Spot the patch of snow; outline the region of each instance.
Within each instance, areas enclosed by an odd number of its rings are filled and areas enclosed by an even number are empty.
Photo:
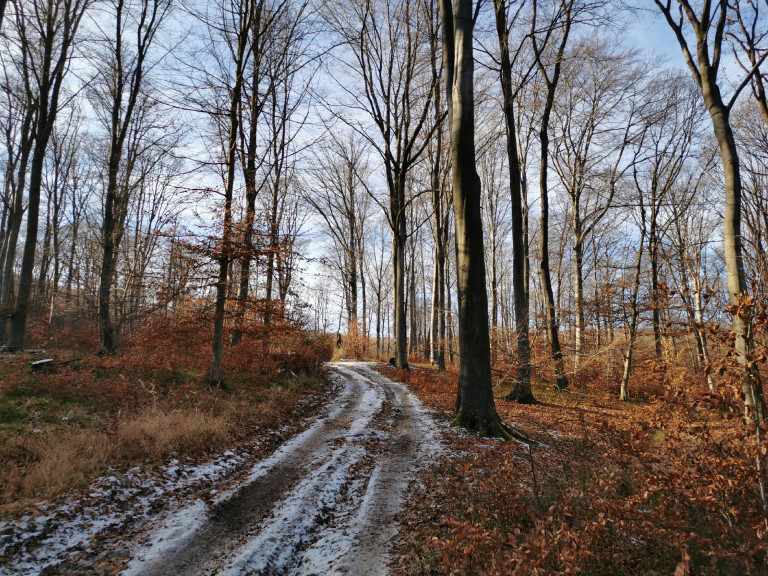
[[[146,475],[138,465],[124,473],[113,470],[91,482],[85,498],[66,502],[62,504],[42,503],[39,507],[42,514],[33,519],[30,515],[14,520],[0,520],[0,576],[36,576],[47,568],[74,558],[83,552],[93,552],[90,545],[95,538],[112,530],[157,518],[157,511],[175,500],[182,500],[204,486],[221,482],[246,465],[251,456],[250,450],[237,451],[227,450],[213,460],[194,466],[188,456],[183,464],[176,458],[172,459],[153,476]],[[205,503],[199,500],[162,518],[156,537],[165,541],[185,539],[204,519]],[[284,446],[264,462],[277,461],[286,453]],[[260,439],[252,443],[255,450],[261,443]],[[213,490],[220,500],[223,495]],[[312,428],[321,424],[317,420]]]
[[[163,543],[163,547],[151,547],[135,557],[126,570],[122,572],[123,576],[140,576],[142,572],[142,564],[161,560],[165,551],[181,546],[194,534],[198,527],[202,525],[207,516],[207,507],[204,501],[198,500],[190,506],[182,508],[165,518],[161,526],[152,535],[153,541]]]
[[[332,457],[289,495],[275,511],[273,517],[265,522],[261,530],[238,554],[232,563],[222,574],[228,576],[264,572],[271,574],[285,574],[296,568],[294,564],[297,550],[312,543],[316,525],[329,517],[336,507],[336,499],[349,477],[349,466],[356,464],[365,453],[365,449],[359,446],[347,445],[334,451]]]

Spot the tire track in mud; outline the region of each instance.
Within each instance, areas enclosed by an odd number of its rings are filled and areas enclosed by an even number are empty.
[[[434,424],[415,397],[405,387],[375,372],[368,364],[343,362],[331,365],[332,375],[344,387],[333,412],[282,446],[272,456],[255,465],[245,481],[209,503],[198,501],[169,515],[149,537],[153,544],[148,548],[134,550],[134,559],[125,574],[159,575],[172,574],[274,575],[293,574],[299,575],[357,573],[387,574],[386,549],[398,530],[392,519],[416,470],[438,447]]]

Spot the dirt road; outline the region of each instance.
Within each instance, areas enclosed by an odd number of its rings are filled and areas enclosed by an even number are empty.
[[[351,574],[387,574],[387,544],[398,531],[392,519],[416,470],[427,457],[439,450],[433,422],[405,387],[378,374],[368,364],[344,362],[331,365],[332,376],[343,388],[332,411],[256,466],[238,486],[207,501],[200,500],[160,517],[142,538],[152,545],[131,547],[132,561],[125,574],[159,575],[174,574],[276,575]]]

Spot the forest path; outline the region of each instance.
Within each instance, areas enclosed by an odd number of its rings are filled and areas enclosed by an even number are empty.
[[[159,575],[172,574],[276,575],[351,574],[382,575],[388,573],[386,547],[397,531],[393,518],[418,467],[439,448],[432,420],[406,387],[379,374],[366,363],[342,362],[331,364],[331,376],[343,387],[335,408],[325,417],[278,449],[273,455],[256,465],[242,483],[206,503],[201,499],[158,520],[146,539],[152,545],[132,550],[133,559],[125,574]]]

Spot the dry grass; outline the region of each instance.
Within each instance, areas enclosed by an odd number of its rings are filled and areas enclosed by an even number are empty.
[[[4,487],[5,499],[11,501],[16,498],[27,500],[35,497],[50,498],[71,487],[81,485],[94,473],[104,468],[111,459],[115,449],[107,434],[83,430],[62,434],[49,433],[40,438],[31,439],[15,437],[16,449],[24,449],[30,453],[31,461],[27,467],[17,465],[13,465]]]
[[[85,488],[92,479],[110,467],[127,468],[138,463],[147,468],[164,463],[173,455],[202,459],[214,452],[254,438],[254,430],[277,429],[292,419],[296,404],[308,395],[323,390],[326,385],[318,366],[331,355],[327,339],[314,337],[288,327],[278,327],[274,334],[261,333],[245,339],[239,348],[228,350],[226,386],[212,389],[204,386],[209,341],[199,335],[207,332],[203,325],[193,323],[150,325],[136,334],[124,353],[107,359],[89,355],[74,363],[63,363],[71,357],[68,351],[51,354],[59,363],[52,374],[29,373],[30,355],[5,355],[0,358],[0,516],[14,516],[28,511],[40,499],[57,499],[72,490]],[[58,333],[57,344],[67,348]],[[77,335],[65,334],[79,342]]]
[[[230,439],[232,426],[226,415],[177,410],[169,412],[158,409],[153,409],[133,419],[122,422],[114,438],[113,449],[119,461],[128,462],[141,459],[161,460],[176,452],[182,454],[199,454],[221,449]]]

